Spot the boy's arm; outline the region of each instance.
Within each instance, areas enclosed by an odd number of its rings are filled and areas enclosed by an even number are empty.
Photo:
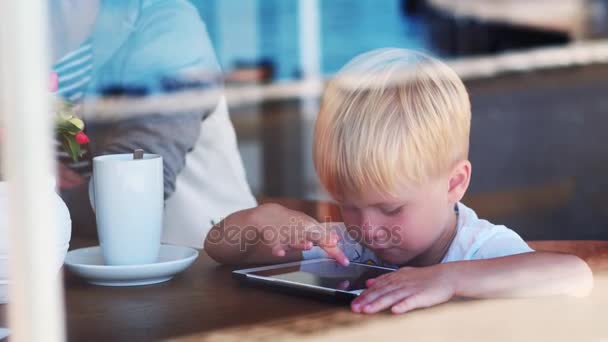
[[[559,295],[585,296],[592,290],[593,280],[592,272],[584,261],[574,255],[542,252],[533,252],[491,259],[455,262],[452,266],[446,263],[445,267],[450,267],[454,277],[455,295],[464,297],[477,298],[518,297]]]
[[[490,259],[452,262],[419,268],[403,268],[393,273],[381,276],[368,282],[368,289],[352,302],[352,311],[370,313],[390,308],[395,313],[402,313],[418,308],[428,307],[447,301],[455,296],[476,298],[517,297],[559,295],[586,296],[593,287],[593,277],[590,269],[584,261],[573,255],[538,252],[532,252]]]
[[[343,264],[347,264],[348,260],[341,250],[337,247],[338,236],[332,232],[326,230],[314,219],[303,213],[289,209],[277,204],[264,204],[255,208],[239,211],[232,214],[211,229],[206,237],[204,248],[208,255],[218,262],[225,264],[254,264],[287,262],[301,260],[303,251],[312,249],[315,244],[322,247],[328,255]]]

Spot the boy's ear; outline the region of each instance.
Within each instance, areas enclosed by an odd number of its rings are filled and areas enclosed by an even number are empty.
[[[448,199],[451,203],[455,203],[460,201],[463,197],[467,190],[470,182],[472,167],[471,163],[467,160],[463,160],[458,162],[453,168],[450,174],[449,181],[448,195]]]

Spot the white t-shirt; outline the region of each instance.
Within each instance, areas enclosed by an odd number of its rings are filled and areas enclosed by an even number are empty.
[[[456,235],[441,263],[456,261],[486,259],[523,253],[533,251],[517,233],[502,225],[495,225],[486,220],[479,219],[474,211],[463,204],[458,202],[458,219]],[[399,266],[388,264],[380,259],[369,249],[358,243],[347,233],[343,223],[330,223],[336,230],[341,237],[339,245],[351,262],[363,263],[395,268]],[[327,257],[326,253],[319,247],[313,247],[313,249],[303,252],[304,259],[310,259]]]

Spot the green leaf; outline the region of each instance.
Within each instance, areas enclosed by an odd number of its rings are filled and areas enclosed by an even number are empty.
[[[68,120],[72,125],[76,127],[82,131],[84,128],[84,122],[80,119],[77,117],[73,116]]]
[[[79,158],[81,154],[80,146],[77,142],[74,136],[70,135],[63,135],[62,143],[63,143],[64,148],[70,155],[73,161],[78,161]]]
[[[60,120],[58,123],[57,121],[56,130],[59,133],[68,133],[72,135],[74,135],[82,131],[82,129],[71,122],[70,121],[66,121]]]

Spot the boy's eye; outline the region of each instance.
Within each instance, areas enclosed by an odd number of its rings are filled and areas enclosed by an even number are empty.
[[[402,212],[403,206],[401,206],[394,209],[390,210],[381,209],[382,213],[385,215],[390,216],[394,216],[399,214]]]

